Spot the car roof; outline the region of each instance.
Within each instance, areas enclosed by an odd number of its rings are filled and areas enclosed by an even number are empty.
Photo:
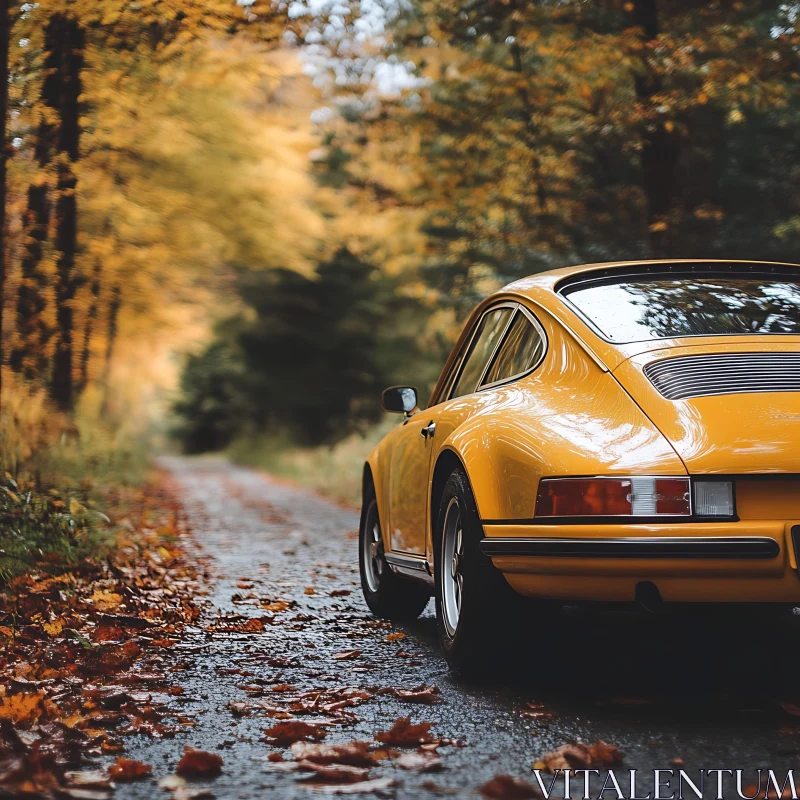
[[[560,286],[595,277],[599,280],[612,277],[616,271],[625,274],[659,274],[671,268],[677,273],[686,272],[694,266],[707,270],[726,269],[758,272],[778,268],[776,271],[785,273],[787,268],[800,270],[800,265],[791,263],[748,260],[716,259],[664,259],[597,263],[566,267],[543,272],[512,282],[488,298],[476,310],[483,311],[487,305],[503,296],[509,299],[526,298],[534,304],[546,309],[566,327],[588,353],[608,369],[614,369],[616,365],[637,353],[663,348],[670,343],[663,339],[631,343],[613,343],[599,336],[558,293]],[[669,340],[677,345],[681,339]]]
[[[591,278],[593,273],[598,273],[597,277],[618,270],[624,273],[640,271],[644,274],[652,271],[652,267],[674,267],[700,265],[711,267],[716,265],[733,267],[758,266],[767,267],[773,266],[794,267],[800,269],[800,265],[788,262],[777,262],[750,260],[720,259],[665,259],[661,260],[649,260],[602,262],[571,266],[545,271],[517,280],[503,287],[499,292],[519,294],[534,299],[541,299],[542,292],[553,292],[562,281],[579,276]]]

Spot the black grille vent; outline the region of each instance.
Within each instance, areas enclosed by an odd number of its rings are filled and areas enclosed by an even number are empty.
[[[657,389],[666,399],[675,400],[705,396],[750,393],[777,392],[800,392],[800,353],[783,353],[756,353],[710,354],[672,358],[648,364],[643,371]]]

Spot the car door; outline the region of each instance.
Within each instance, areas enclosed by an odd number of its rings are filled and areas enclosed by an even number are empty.
[[[418,412],[406,421],[393,450],[390,476],[390,541],[392,551],[423,556],[425,552],[429,491],[429,482],[432,454],[438,450],[436,428],[442,408],[442,401],[474,392],[484,372],[500,342],[515,310],[515,304],[504,303],[487,310],[480,318],[471,337],[467,339],[463,352],[454,362],[437,401],[431,408]]]

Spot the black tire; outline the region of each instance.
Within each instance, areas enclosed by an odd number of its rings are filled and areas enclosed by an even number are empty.
[[[450,668],[455,672],[466,677],[485,677],[500,669],[509,670],[508,658],[519,646],[526,600],[510,587],[505,579],[479,547],[483,532],[472,491],[466,474],[460,466],[452,472],[445,486],[440,504],[436,529],[434,533],[436,614],[440,645]],[[446,524],[452,524],[447,515],[457,513],[460,517],[462,547],[456,570],[460,572],[462,586],[456,626],[452,625],[453,617],[448,615],[448,602],[444,596],[444,569],[453,567],[454,561],[444,554]]]
[[[391,570],[383,557],[383,545],[377,503],[373,487],[369,487],[365,494],[362,506],[359,536],[359,567],[363,595],[372,613],[381,618],[392,620],[409,620],[417,618],[424,609],[430,598],[430,593],[426,586],[399,577]],[[380,569],[370,568],[366,562],[371,538],[377,529],[377,561]]]

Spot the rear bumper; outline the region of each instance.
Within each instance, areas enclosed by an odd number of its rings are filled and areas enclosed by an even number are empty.
[[[492,537],[481,540],[481,551],[490,556],[529,556],[569,558],[649,558],[706,559],[765,559],[776,558],[780,553],[780,547],[777,541],[768,537],[628,537],[592,539],[568,538]]]
[[[800,535],[800,522],[772,520],[747,522],[616,525],[560,525],[516,524],[485,525],[481,547],[516,590],[531,596],[564,599],[612,601],[632,601],[639,581],[655,582],[666,602],[775,602],[800,603],[800,580],[791,530],[796,526]]]

